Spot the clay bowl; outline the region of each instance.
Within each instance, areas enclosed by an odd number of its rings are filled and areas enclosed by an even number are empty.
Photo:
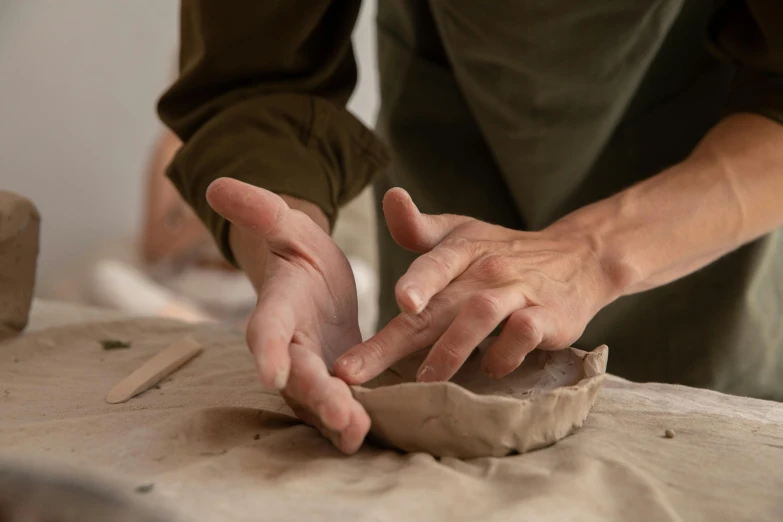
[[[410,358],[364,387],[352,387],[354,397],[367,409],[372,421],[371,436],[382,443],[407,452],[425,452],[437,456],[464,458],[499,456],[529,451],[550,445],[578,430],[586,419],[605,376],[608,349],[605,345],[588,352],[572,348],[556,351],[533,351],[516,371],[501,379],[492,379],[480,370],[481,350],[475,351],[451,382],[425,383],[410,382],[424,355]]]

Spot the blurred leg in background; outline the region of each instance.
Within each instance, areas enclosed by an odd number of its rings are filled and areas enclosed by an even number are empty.
[[[222,258],[208,231],[180,196],[165,174],[166,167],[180,146],[179,138],[164,130],[153,146],[145,174],[145,203],[141,232],[138,238],[120,238],[103,246],[85,260],[78,270],[65,275],[55,297],[69,301],[117,309],[134,315],[167,317],[196,322],[213,320],[243,325],[255,305],[255,292],[243,273],[230,265]],[[365,339],[373,333],[377,316],[377,260],[373,203],[368,189],[343,209],[335,228],[334,237],[349,258],[355,275],[359,300],[360,326]]]

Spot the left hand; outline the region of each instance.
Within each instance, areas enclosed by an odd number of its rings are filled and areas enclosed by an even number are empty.
[[[237,180],[223,178],[211,183],[206,196],[213,209],[230,221],[229,237],[232,253],[258,291],[257,305],[247,327],[247,344],[254,356],[259,375],[267,388],[276,389],[301,419],[317,428],[343,452],[351,454],[358,450],[370,426],[370,418],[344,381],[329,374],[334,359],[361,340],[358,319],[356,287],[350,265],[344,254],[329,236],[327,218],[314,204],[297,198],[282,196]]]
[[[462,216],[421,214],[405,190],[395,188],[386,193],[383,209],[391,235],[402,247],[423,254],[415,260],[395,288],[396,298],[402,312],[376,335],[345,353],[335,364],[334,373],[350,384],[361,383],[373,378],[397,361],[427,346],[433,346],[416,374],[419,382],[450,380],[475,348],[504,320],[502,334],[490,346],[482,362],[483,370],[495,379],[507,375],[521,364],[527,354],[535,349],[555,350],[567,347],[581,336],[587,324],[600,309],[619,296],[602,265],[589,236],[556,224],[540,232],[520,232]]]

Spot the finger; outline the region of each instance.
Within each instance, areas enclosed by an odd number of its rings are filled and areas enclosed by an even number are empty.
[[[251,232],[267,241],[272,251],[293,248],[302,248],[302,239],[312,236],[313,231],[322,232],[314,222],[301,213],[290,209],[285,201],[278,195],[267,190],[231,178],[221,178],[211,183],[206,194],[210,207],[233,224]]]
[[[517,311],[511,314],[503,330],[498,338],[488,349],[483,359],[482,364],[484,371],[494,378],[501,378],[516,369],[524,360],[526,355],[538,347],[550,345],[554,342],[557,336],[557,325],[555,317],[545,308],[538,306],[532,306]]]
[[[318,417],[300,404],[284,391],[282,391],[281,394],[289,406],[297,417],[307,424],[317,429],[324,437],[328,439],[338,448],[340,444],[340,437],[339,433],[324,426]]]
[[[424,382],[445,381],[450,379],[464,363],[475,348],[512,312],[525,305],[524,295],[510,288],[503,291],[498,290],[478,293],[470,298],[462,308],[456,318],[432,348],[422,364],[417,374],[417,381]]]
[[[285,390],[281,390],[281,395],[287,404],[298,418],[307,424],[314,427],[326,435],[326,429],[317,417],[291,397]]]
[[[293,343],[290,348],[292,363],[291,375],[285,391],[291,398],[317,417],[324,428],[340,433],[340,440],[348,436],[354,437],[344,442],[348,446],[356,444],[356,438],[360,436],[359,445],[365,434],[352,425],[357,407],[361,409],[361,405],[354,399],[347,384],[339,379],[330,375],[322,358],[316,353],[300,344]]]
[[[336,375],[351,384],[363,383],[375,377],[395,363],[420,349],[430,345],[438,339],[456,315],[456,308],[445,300],[436,298],[419,314],[401,313],[374,336],[349,350],[335,362],[334,371]]]
[[[422,214],[413,202],[410,196],[403,188],[393,188],[386,193],[383,200],[383,209],[388,228],[395,241],[402,247],[415,252],[421,253],[431,250],[458,226],[469,221],[470,217],[447,214],[439,215],[432,215]]]
[[[340,433],[338,442],[336,444],[339,449],[343,452],[350,455],[358,451],[366,436],[369,431],[371,424],[371,420],[368,414],[357,402],[353,410],[348,427]]]
[[[271,278],[263,288],[255,309],[248,323],[246,331],[246,340],[249,348],[254,357],[259,375],[264,386],[271,389],[280,390],[286,386],[289,376],[291,364],[289,353],[289,349],[296,325],[293,306],[281,306],[281,302],[290,292],[290,285],[279,279]]]
[[[298,418],[319,430],[324,437],[328,439],[342,452],[349,455],[355,453],[359,449],[371,426],[371,419],[363,407],[357,403],[353,407],[350,420],[347,428],[341,432],[334,431],[324,426],[320,419],[283,392],[283,396],[286,401]]]
[[[415,259],[407,271],[398,281],[395,288],[395,294],[398,305],[402,311],[418,314],[424,309],[432,298],[466,270],[475,258],[470,240],[456,240],[446,239],[429,252]]]

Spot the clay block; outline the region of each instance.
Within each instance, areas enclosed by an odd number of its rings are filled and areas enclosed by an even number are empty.
[[[35,284],[36,266],[39,248],[40,215],[32,202],[11,192],[0,191],[0,341],[16,335],[22,331],[27,324]]]

